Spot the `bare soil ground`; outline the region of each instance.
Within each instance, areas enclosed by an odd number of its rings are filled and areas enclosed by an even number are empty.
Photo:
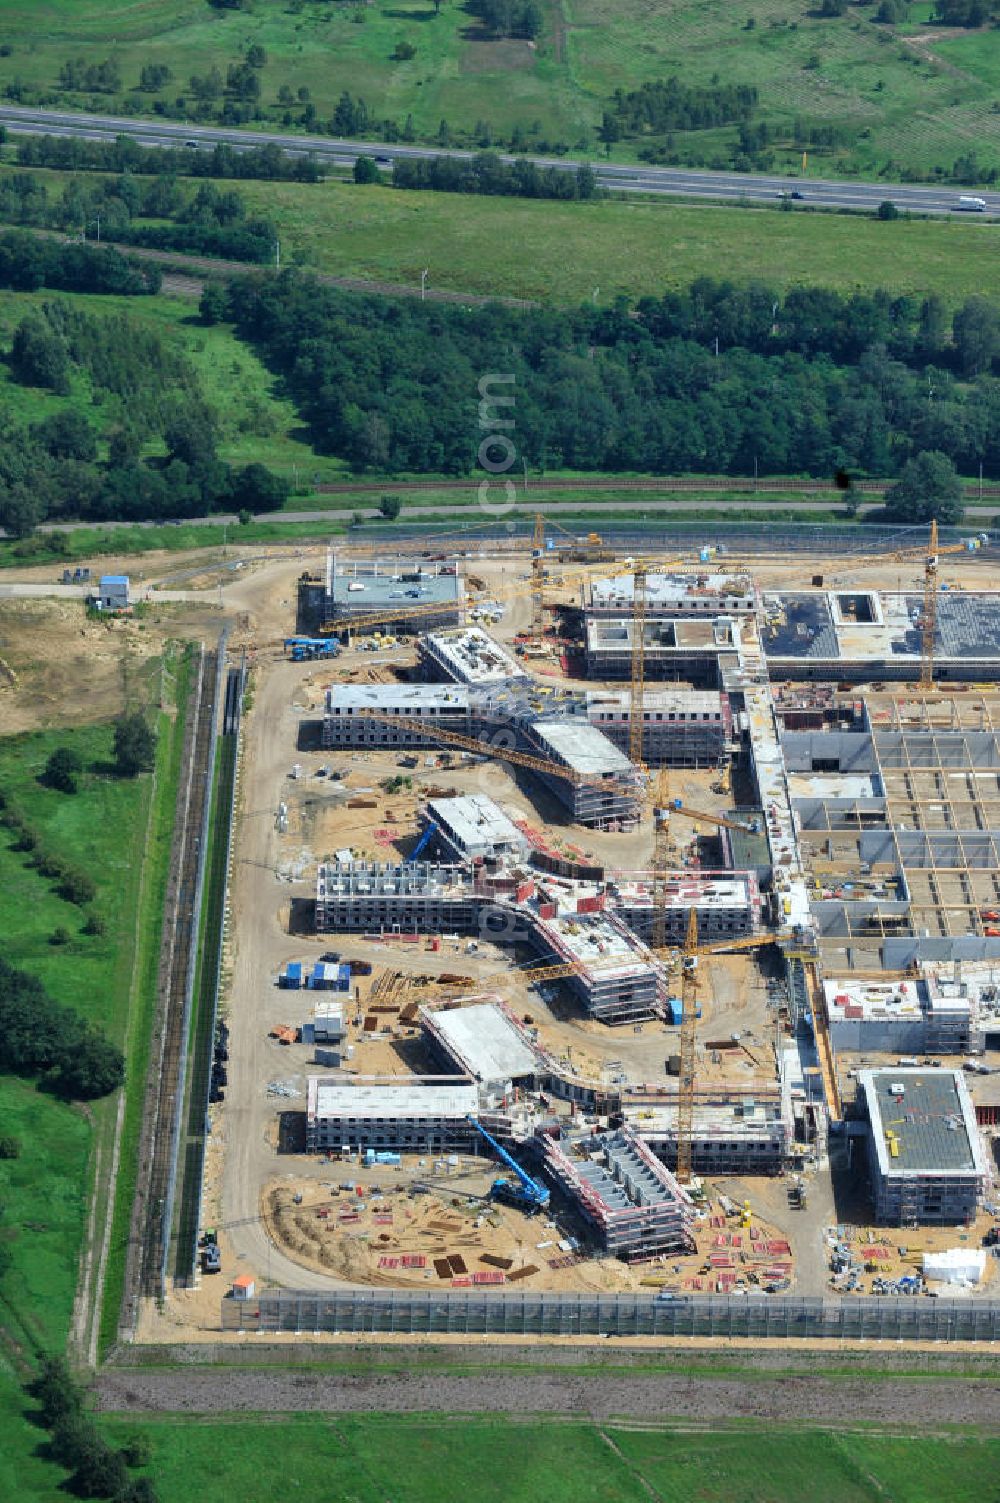
[[[216,1371],[101,1371],[94,1386],[98,1409],[116,1412],[335,1412],[368,1411],[461,1413],[492,1412],[647,1422],[757,1419],[786,1424],[792,1420],[839,1429],[861,1425],[906,1430],[919,1417],[921,1429],[973,1423],[982,1430],[1000,1431],[1000,1385],[943,1378],[915,1387],[913,1380],[795,1376],[709,1377],[655,1373],[643,1375],[505,1371],[501,1367],[491,1372],[451,1376],[424,1371],[360,1374],[227,1370],[223,1382]]]

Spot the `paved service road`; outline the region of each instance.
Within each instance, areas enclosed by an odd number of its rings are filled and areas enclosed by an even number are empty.
[[[960,189],[937,185],[868,183],[619,164],[596,161],[591,164],[601,187],[609,191],[627,191],[728,201],[771,201],[785,194],[801,194],[804,202],[814,206],[874,211],[885,199],[914,214],[947,214],[959,211]],[[222,142],[242,151],[272,143],[292,156],[310,155],[328,165],[350,166],[359,155],[374,155],[386,171],[400,158],[473,157],[476,153],[394,143],[356,142],[341,139],[166,122],[74,112],[42,110],[8,104],[0,105],[0,121],[13,133],[63,135],[110,141],[120,134],[146,146],[171,147],[194,145],[209,149]],[[534,157],[536,164],[574,172],[582,163],[576,158]],[[984,194],[987,218],[1000,215],[1000,193]]]

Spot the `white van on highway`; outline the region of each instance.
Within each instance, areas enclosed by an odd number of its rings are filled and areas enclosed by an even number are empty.
[[[963,211],[984,212],[987,208],[986,200],[981,197],[975,196],[961,196],[958,202],[957,208]]]

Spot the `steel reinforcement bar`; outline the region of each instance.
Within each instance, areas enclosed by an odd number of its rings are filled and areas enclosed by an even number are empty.
[[[415,1334],[506,1334],[516,1336],[647,1336],[800,1340],[957,1341],[994,1342],[1000,1339],[1000,1303],[975,1299],[867,1298],[840,1301],[774,1296],[680,1296],[670,1299],[638,1294],[615,1295],[406,1291],[353,1291],[344,1289],[324,1294],[300,1291],[266,1291],[250,1300],[222,1299],[222,1330],[267,1333]]]

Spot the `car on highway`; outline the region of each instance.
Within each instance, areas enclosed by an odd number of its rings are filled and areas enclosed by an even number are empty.
[[[778,198],[784,200],[804,200],[804,194],[798,190],[782,190],[777,195]]]

